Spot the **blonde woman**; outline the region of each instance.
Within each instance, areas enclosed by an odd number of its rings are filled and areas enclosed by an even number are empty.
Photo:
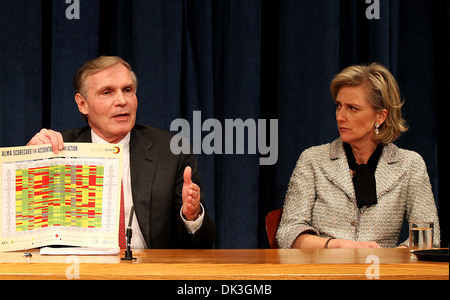
[[[424,161],[420,155],[414,152],[398,148],[393,143],[407,128],[401,112],[402,104],[398,86],[393,76],[384,66],[375,63],[368,66],[351,66],[340,72],[330,83],[331,94],[336,106],[336,119],[340,137],[331,143],[306,149],[300,156],[290,180],[284,205],[283,214],[277,234],[277,241],[281,248],[335,248],[396,247],[403,222],[414,220],[431,221],[435,223],[434,245],[439,247],[440,239],[438,217],[429,179]],[[399,244],[406,245],[407,240]]]

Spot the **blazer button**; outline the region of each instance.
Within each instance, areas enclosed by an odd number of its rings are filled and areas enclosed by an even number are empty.
[[[350,222],[351,226],[356,227],[357,223],[355,220],[354,220]]]

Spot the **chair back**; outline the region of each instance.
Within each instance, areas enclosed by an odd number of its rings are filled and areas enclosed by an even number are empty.
[[[278,227],[281,217],[283,209],[276,209],[278,210],[271,211],[266,217],[265,223],[266,225],[266,230],[269,243],[271,249],[277,249],[278,245],[276,239],[276,235]]]

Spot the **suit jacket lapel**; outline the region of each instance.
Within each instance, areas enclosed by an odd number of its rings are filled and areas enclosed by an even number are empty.
[[[352,200],[356,201],[356,198],[353,183],[345,154],[341,140],[337,139],[330,144],[330,160],[328,160],[321,166],[321,170],[323,174],[327,177],[327,179],[333,183],[345,193]]]
[[[331,143],[330,150],[330,160],[324,163],[321,167],[323,174],[338,187],[351,199],[356,201],[356,197],[353,183],[341,139],[338,139]],[[399,172],[398,167],[399,160],[398,155],[398,149],[393,143],[385,145],[376,170],[375,174],[377,194],[377,198],[379,199],[393,188],[405,174],[406,170]]]
[[[133,203],[141,231],[146,241],[148,248],[151,248],[150,241],[150,215],[151,193],[156,168],[157,152],[154,146],[152,148],[152,142],[145,137],[137,130],[133,129],[131,132],[130,143],[130,168],[132,189]]]
[[[377,197],[378,199],[390,191],[400,180],[406,173],[406,170],[399,172],[399,166],[398,149],[395,145],[391,143],[386,145],[380,158],[375,174],[377,189]]]

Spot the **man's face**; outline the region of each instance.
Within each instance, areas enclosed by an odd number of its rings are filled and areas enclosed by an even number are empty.
[[[96,134],[110,143],[116,143],[123,139],[131,130],[135,125],[137,106],[136,87],[129,71],[126,67],[120,64],[116,64],[99,72],[86,76],[84,84],[86,93],[86,99],[79,92],[75,96],[76,102],[81,113],[87,115],[89,124]]]

